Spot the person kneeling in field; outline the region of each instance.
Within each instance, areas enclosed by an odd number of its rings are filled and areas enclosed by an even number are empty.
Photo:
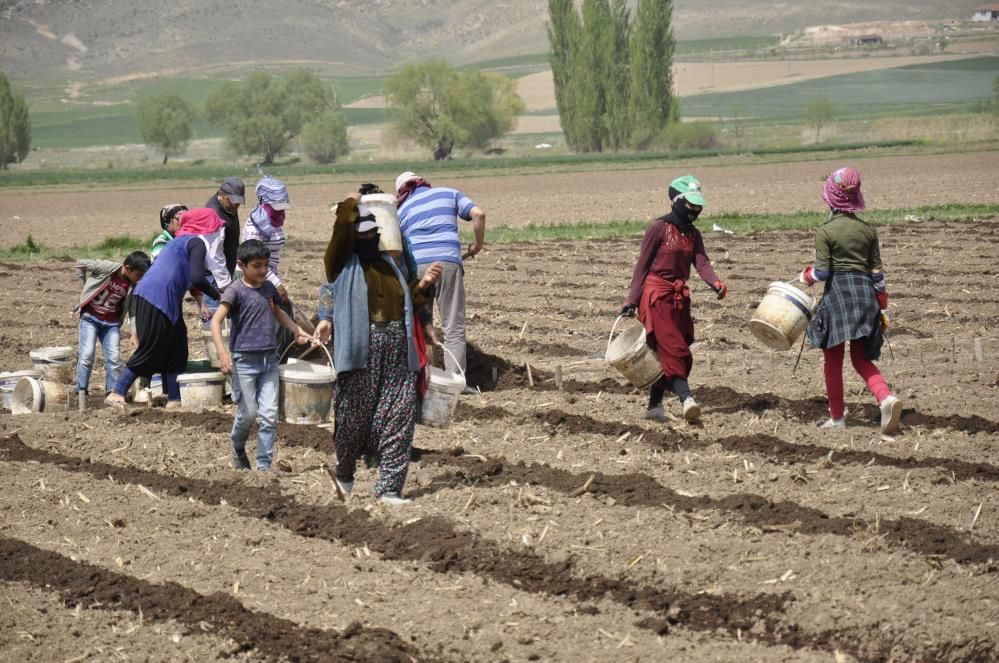
[[[821,195],[830,210],[827,221],[815,234],[815,264],[806,266],[799,276],[800,281],[810,286],[819,282],[825,282],[823,298],[807,329],[807,337],[812,346],[823,349],[824,372],[830,417],[820,428],[845,428],[843,370],[846,341],[850,343],[850,356],[853,365],[879,403],[882,434],[892,434],[898,429],[903,402],[893,394],[873,361],[878,360],[888,324],[888,295],[876,228],[855,214],[865,209],[859,171],[845,166],[828,176]]]
[[[336,375],[334,446],[336,451],[335,488],[342,501],[352,492],[357,461],[367,451],[379,454],[379,474],[373,490],[376,497],[392,506],[410,502],[401,495],[409,465],[417,413],[418,378],[426,361],[422,332],[415,310],[432,298],[432,286],[441,276],[442,264],[429,264],[422,278],[416,278],[416,264],[408,254],[400,265],[392,256],[379,250],[379,234],[374,215],[352,196],[337,205],[333,233],[325,253],[326,279],[315,337],[325,345],[333,331],[333,355]]]
[[[256,469],[266,472],[275,472],[272,468],[278,413],[279,383],[277,344],[275,332],[275,320],[289,330],[299,344],[311,342],[311,337],[279,307],[282,299],[276,287],[267,279],[270,251],[262,241],[250,239],[240,243],[237,252],[237,263],[242,273],[241,278],[226,289],[211,322],[212,337],[219,357],[221,373],[233,376],[232,400],[238,404],[231,434],[233,467],[243,470],[251,468],[244,449],[254,420],[258,422],[258,441],[256,455]],[[223,346],[222,325],[227,316],[231,316],[230,349]]]
[[[701,277],[715,292],[719,300],[726,296],[727,286],[716,274],[707,255],[701,234],[694,224],[706,201],[698,179],[688,175],[673,180],[668,189],[670,211],[652,222],[644,236],[634,270],[627,301],[620,311],[621,316],[632,317],[637,313],[646,330],[649,346],[655,349],[663,374],[651,387],[645,418],[662,422],[665,418],[663,399],[666,391],[673,391],[681,401],[684,420],[692,422],[700,419],[700,407],[694,399],[687,380],[694,364],[690,346],[694,341],[694,327],[691,311],[690,291],[687,283],[693,265]]]
[[[131,291],[150,267],[150,259],[144,252],[138,251],[128,254],[123,263],[105,260],[80,260],[75,267],[83,286],[78,307],[73,311],[80,316],[78,358],[76,388],[80,410],[86,409],[86,400],[96,352],[96,343],[100,341],[103,348],[105,367],[105,394],[111,393],[120,373],[120,330],[124,315],[129,309]]]

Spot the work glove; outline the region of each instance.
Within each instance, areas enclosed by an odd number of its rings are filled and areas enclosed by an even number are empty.
[[[635,317],[637,307],[633,304],[625,304],[622,308],[618,316],[625,317]]]
[[[716,280],[711,286],[711,287],[717,295],[717,299],[720,300],[724,299],[727,293],[727,286],[722,280]]]
[[[891,323],[889,311],[885,309],[880,311],[880,316],[879,316],[881,328],[883,332],[887,331]]]
[[[815,284],[816,280],[814,276],[813,265],[808,265],[803,269],[798,278],[799,282],[811,286]]]
[[[882,311],[886,311],[888,308],[888,294],[886,290],[881,292],[876,292],[876,299],[879,306]]]

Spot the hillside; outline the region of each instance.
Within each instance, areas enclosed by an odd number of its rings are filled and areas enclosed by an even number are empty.
[[[244,70],[264,64],[305,64],[329,74],[346,75],[384,71],[408,59],[438,56],[461,63],[546,51],[547,0],[282,0],[278,2],[257,0],[175,0],[169,3],[132,0],[0,0],[0,67],[16,80],[95,80],[156,73],[170,75]],[[878,20],[966,18],[980,2],[970,0],[942,3],[935,0],[886,0],[876,3],[857,0],[834,2],[772,2],[768,0],[677,0],[674,4],[676,37],[681,40],[737,35],[785,34],[810,25]]]

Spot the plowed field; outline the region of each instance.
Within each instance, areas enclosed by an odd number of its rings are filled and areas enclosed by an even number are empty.
[[[328,474],[331,434],[320,427],[281,425],[276,456],[291,469],[275,479],[229,469],[230,405],[206,412],[167,412],[156,406],[123,413],[99,408],[0,419],[0,660],[311,660],[378,661],[995,660],[999,655],[999,304],[996,294],[999,221],[919,222],[880,229],[895,321],[880,367],[905,404],[900,433],[892,439],[879,436],[876,408],[857,376],[847,371],[847,429],[819,431],[825,408],[820,354],[807,348],[794,374],[795,352],[769,352],[745,328],[769,281],[791,279],[811,255],[812,233],[706,234],[707,248],[731,293],[720,303],[702,283],[692,282],[697,337],[692,385],[704,411],[702,425],[683,424],[675,399],[666,404],[675,419],[661,425],[642,419],[646,395],[630,388],[599,359],[628,284],[639,239],[495,245],[467,264],[470,377],[482,394],[463,398],[449,429],[419,427],[407,490],[414,504],[393,510],[370,497],[374,471],[360,468],[354,497],[345,505],[334,499]],[[0,321],[0,365],[7,370],[27,368],[30,348],[75,343],[75,323],[68,315],[77,293],[69,261],[0,266],[7,313]],[[305,308],[312,307],[327,228],[294,240],[283,257],[291,292]]]

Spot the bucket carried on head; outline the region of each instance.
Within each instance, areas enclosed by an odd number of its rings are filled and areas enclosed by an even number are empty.
[[[180,392],[182,406],[186,409],[200,409],[219,405],[223,402],[225,377],[221,372],[199,372],[195,373],[184,373],[177,376],[177,380]]]
[[[4,372],[0,373],[0,403],[4,409],[11,411],[11,406],[12,394],[17,382],[24,378],[32,378],[40,380],[43,376],[42,371],[31,369],[11,372]]]
[[[11,394],[11,412],[16,415],[50,411],[65,411],[69,409],[69,387],[64,384],[29,377],[25,377],[18,381]]]
[[[330,413],[336,378],[332,357],[324,344],[322,348],[330,360],[329,366],[293,359],[286,364],[279,366],[279,418],[289,424],[319,424],[327,421]],[[287,347],[278,360],[280,362],[295,343]]]
[[[817,301],[812,296],[787,283],[781,282],[769,283],[766,294],[758,306],[748,325],[753,335],[768,347],[777,350],[788,350],[805,330],[815,311]]]
[[[464,391],[466,384],[465,374],[455,356],[442,343],[439,346],[450,355],[461,373],[452,373],[428,365],[428,387],[423,400],[420,415],[420,423],[434,427],[447,427],[453,417],[457,404],[459,395]]]
[[[634,325],[623,331],[617,338],[613,338],[614,331],[624,316],[618,316],[611,330],[605,355],[605,361],[620,372],[628,381],[638,388],[645,388],[657,381],[663,374],[657,355],[647,344],[645,327],[641,324]]]
[[[44,347],[31,350],[29,354],[34,368],[41,371],[45,380],[66,384],[74,382],[73,348],[69,346],[57,346],[55,347]]]
[[[395,256],[402,255],[403,247],[400,228],[397,214],[396,197],[390,194],[367,194],[360,197],[359,204],[369,207],[375,218],[379,233],[379,250]]]

